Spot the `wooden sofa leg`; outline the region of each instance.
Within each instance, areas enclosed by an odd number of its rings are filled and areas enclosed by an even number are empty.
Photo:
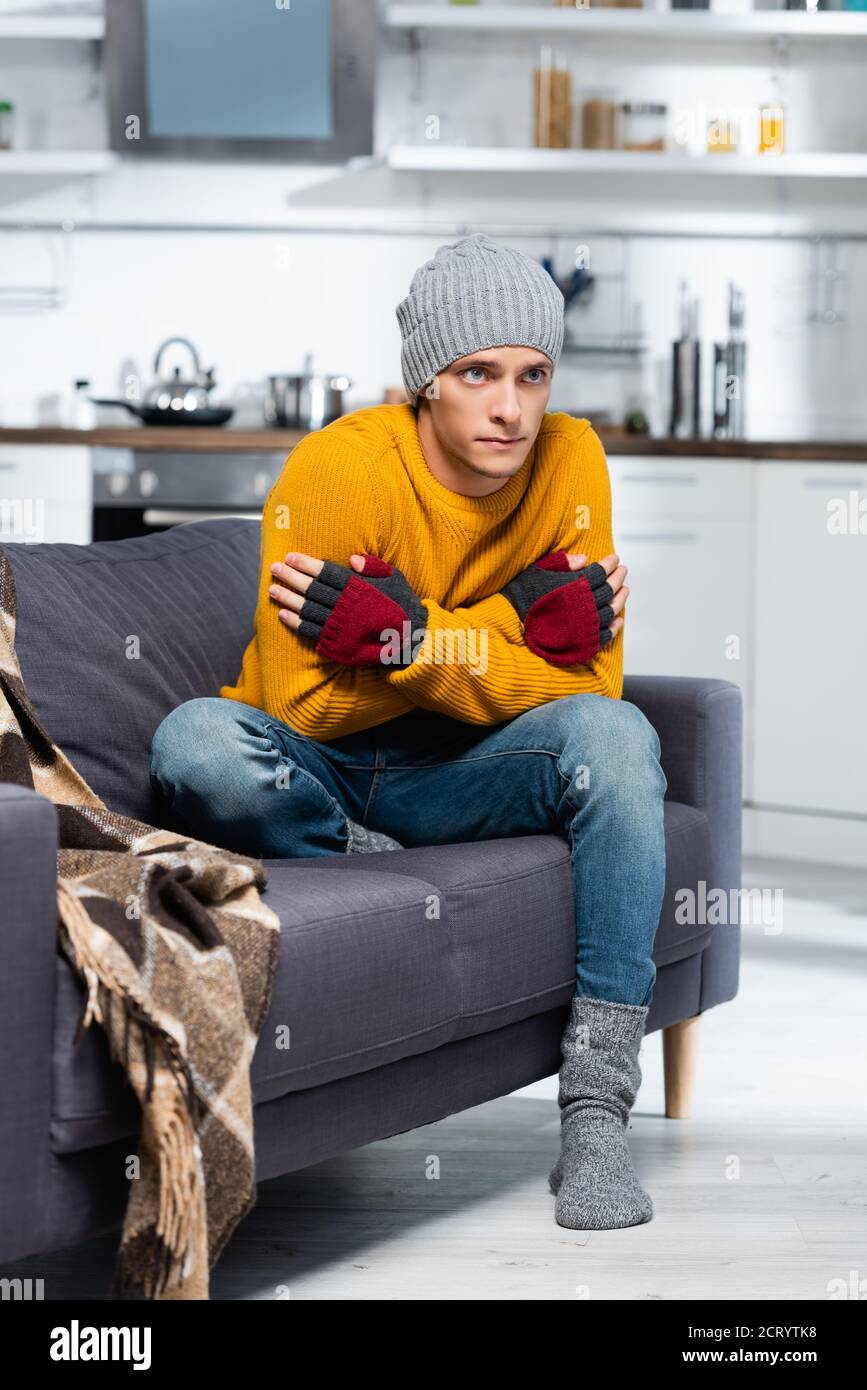
[[[689,1118],[692,1110],[697,1059],[700,1014],[663,1029],[663,1054],[665,1105],[665,1113],[667,1118]]]

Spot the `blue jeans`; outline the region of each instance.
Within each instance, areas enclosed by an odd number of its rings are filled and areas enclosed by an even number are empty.
[[[396,838],[405,848],[540,833],[558,833],[568,840],[575,892],[577,957],[576,993],[624,1003],[650,1004],[657,971],[651,957],[664,890],[665,866],[663,803],[667,782],[659,761],[660,747],[656,730],[635,705],[587,692],[547,702],[503,724],[479,726],[417,708],[374,728],[321,744],[255,707],[217,696],[186,701],[164,719],[152,736],[151,782],[166,804],[173,827],[195,837],[255,857],[306,857],[347,852],[348,820]]]

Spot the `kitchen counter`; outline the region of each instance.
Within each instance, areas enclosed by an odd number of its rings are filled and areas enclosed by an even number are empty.
[[[38,445],[66,444],[154,451],[187,452],[230,452],[256,450],[271,452],[285,449],[287,453],[309,432],[303,430],[180,426],[176,427],[117,426],[88,429],[74,429],[54,426],[19,428],[0,428],[0,444],[27,443]]]
[[[309,432],[304,430],[255,428],[143,427],[103,427],[85,430],[42,425],[38,427],[0,428],[0,444],[67,445],[123,448],[147,451],[194,452],[255,451],[273,452],[283,450],[287,453]],[[600,427],[598,432],[607,454],[658,455],[668,457],[752,458],[817,461],[867,461],[867,441],[799,440],[780,441],[653,437]]]

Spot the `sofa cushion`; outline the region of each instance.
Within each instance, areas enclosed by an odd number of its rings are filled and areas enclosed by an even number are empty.
[[[263,860],[270,876],[264,897],[281,918],[281,947],[272,1000],[252,1063],[253,1099],[258,1103],[377,1067],[463,1037],[490,1031],[569,1002],[575,981],[574,898],[566,841],[557,836],[546,834],[362,855]],[[98,1027],[91,1027],[74,1050],[71,1044],[83,1003],[83,989],[65,959],[59,957],[53,1068],[53,1147],[61,1153],[80,1149],[138,1132],[138,1104]],[[702,812],[666,802],[668,880],[673,886],[693,883],[707,871],[707,822]],[[660,964],[694,954],[708,944],[710,929],[676,927],[668,888],[653,958]],[[288,1028],[289,1048],[277,1046]]]
[[[574,915],[574,894],[566,842],[556,835],[542,834],[464,843],[421,847],[394,852],[309,861],[313,872],[337,884],[359,863],[358,873],[371,872],[397,881],[408,871],[434,886],[437,907],[447,925],[450,954],[458,988],[458,1003],[451,1038],[458,1038],[500,1027],[569,1000],[575,980]],[[289,861],[288,888],[290,892],[299,861]],[[270,874],[282,861],[265,859]]]
[[[236,682],[246,645],[252,636],[258,577],[260,524],[253,519],[223,518],[173,527],[162,533],[83,546],[64,543],[6,545],[15,579],[18,610],[16,645],[23,678],[45,729],[109,808],[151,823],[160,822],[149,779],[149,745],[155,728],[173,708],[191,698],[218,694],[221,684]]]
[[[329,874],[368,869],[399,875],[408,871],[436,885],[442,894],[461,989],[460,1018],[454,1037],[505,1025],[558,1002],[563,987],[575,988],[575,941],[563,923],[574,923],[574,893],[567,843],[557,835],[543,834],[452,845],[436,845],[367,856],[325,857],[307,861],[263,860],[270,873],[282,864],[308,863]],[[709,826],[705,814],[692,806],[665,801],[666,882],[653,956],[658,968],[704,950],[714,928],[702,923],[680,924],[675,917],[678,890],[695,885],[706,874],[710,856]],[[528,948],[527,923],[532,922],[532,949]]]

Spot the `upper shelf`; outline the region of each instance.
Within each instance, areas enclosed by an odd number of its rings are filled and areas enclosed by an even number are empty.
[[[25,150],[0,151],[0,174],[16,176],[57,177],[61,178],[104,173],[115,167],[119,163],[120,155],[108,150]]]
[[[848,179],[867,179],[867,154],[858,152],[839,152],[769,153],[762,155],[743,155],[719,152],[703,155],[643,151],[450,146],[431,142],[423,145],[393,146],[387,154],[390,167],[401,170],[489,173],[570,173],[637,174],[644,173],[673,175],[748,176]]]
[[[549,34],[560,37],[611,34],[625,36],[719,40],[723,37],[750,39],[791,38],[801,40],[867,38],[867,12],[839,12],[755,11],[740,15],[688,10],[661,11],[638,8],[572,8],[536,5],[471,5],[412,3],[395,3],[387,6],[385,24],[394,29],[417,28],[481,32]]]
[[[103,15],[90,13],[62,15],[32,13],[34,14],[0,15],[0,39],[42,39],[101,40],[105,35],[105,20]]]

